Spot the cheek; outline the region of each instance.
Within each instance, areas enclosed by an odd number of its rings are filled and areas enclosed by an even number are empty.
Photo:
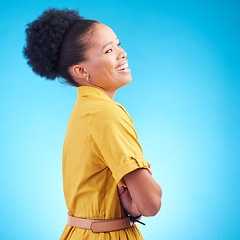
[[[98,77],[105,75],[105,76],[109,74],[110,72],[110,74],[114,73],[115,70],[114,65],[112,62],[108,61],[96,61],[98,62],[94,62],[91,66],[91,70],[92,72],[95,76],[98,75]]]

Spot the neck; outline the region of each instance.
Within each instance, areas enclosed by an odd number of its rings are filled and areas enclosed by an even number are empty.
[[[97,88],[101,90],[106,94],[107,94],[113,101],[117,90],[107,90],[99,86],[94,84],[91,82],[81,81],[77,81],[79,84],[79,86],[91,86]]]
[[[103,89],[99,88],[106,93],[113,101],[116,93],[116,91],[112,92],[108,92]]]
[[[117,90],[109,91],[106,90],[101,87],[94,84],[89,84],[89,86],[92,86],[97,88],[101,90],[105,93],[106,93],[113,101]]]

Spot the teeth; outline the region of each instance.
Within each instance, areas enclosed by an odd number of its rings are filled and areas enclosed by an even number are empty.
[[[128,67],[128,63],[125,63],[125,64],[115,69],[118,71],[122,70],[123,69]]]

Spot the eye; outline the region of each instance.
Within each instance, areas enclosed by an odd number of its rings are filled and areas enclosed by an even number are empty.
[[[109,53],[113,51],[113,49],[109,49],[104,53]]]
[[[114,49],[109,49],[104,53],[106,54],[107,53],[111,53],[113,50]],[[119,43],[118,42],[117,47],[121,47],[121,43]]]

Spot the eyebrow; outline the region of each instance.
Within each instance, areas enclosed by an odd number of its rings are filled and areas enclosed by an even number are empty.
[[[111,41],[109,42],[103,46],[103,47],[101,51],[107,46],[108,46],[108,45],[113,43],[113,41]],[[120,38],[116,37],[117,40]]]

